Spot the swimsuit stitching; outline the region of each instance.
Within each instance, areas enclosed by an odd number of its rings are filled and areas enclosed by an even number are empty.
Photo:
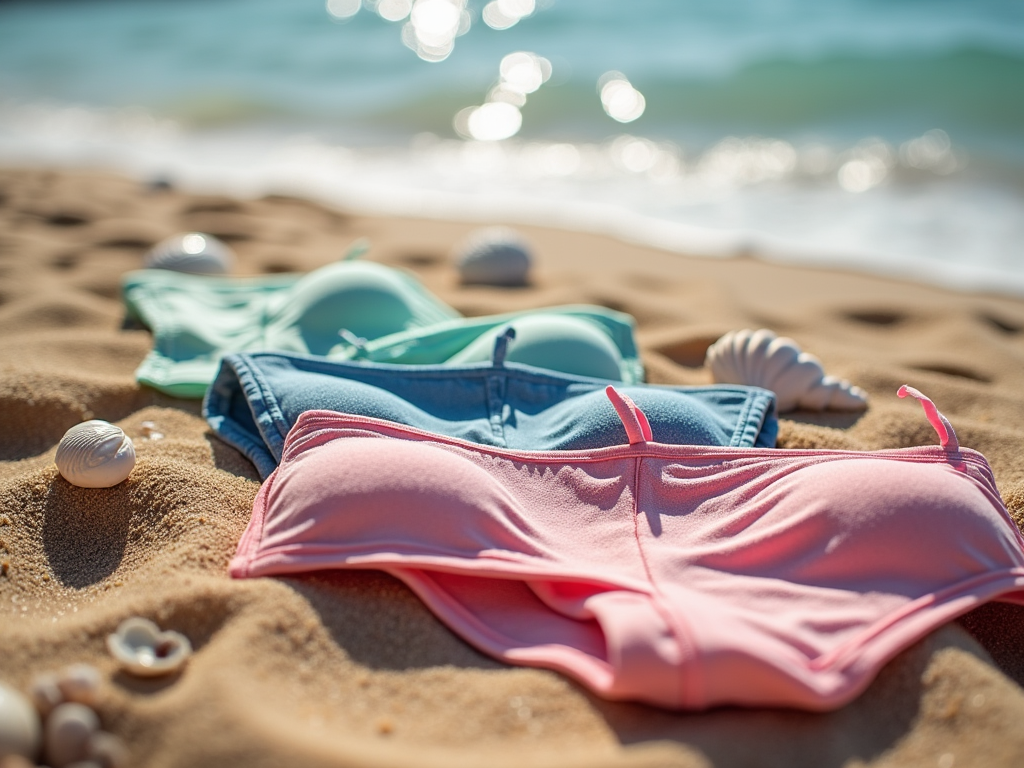
[[[668,609],[669,604],[653,577],[640,532],[639,520],[641,512],[640,507],[640,494],[641,490],[640,477],[643,456],[637,456],[634,462],[634,482],[633,505],[634,538],[651,591],[653,607],[670,629],[674,637],[687,659],[692,659],[694,655],[692,645],[688,640],[685,632],[678,622],[674,612]],[[691,672],[688,665],[682,664],[679,669],[679,675],[675,676],[675,701],[682,703],[684,688],[681,683],[682,674]]]
[[[287,422],[279,403],[274,395],[273,390],[266,381],[261,372],[254,368],[246,366],[248,371],[253,380],[257,384],[264,408],[282,441],[287,437],[287,429],[281,429]],[[256,418],[258,429],[260,421]]]
[[[735,448],[707,446],[664,446],[661,450],[638,448],[626,445],[594,449],[605,452],[601,455],[571,451],[526,451],[511,449],[499,449],[417,429],[370,417],[361,417],[358,425],[337,425],[338,414],[315,415],[316,411],[307,411],[300,416],[300,423],[310,424],[334,422],[330,429],[359,429],[384,427],[389,431],[424,438],[431,441],[499,457],[530,461],[536,463],[595,462],[632,455],[637,457],[670,459],[675,458],[725,459],[764,458],[767,451],[778,451],[780,457],[816,457],[823,460],[845,458],[890,458],[913,463],[948,463],[952,457],[984,469],[989,466],[983,457],[972,449],[963,449],[957,454],[950,454],[936,445],[874,451],[806,449]],[[915,455],[911,452],[922,451],[940,451],[943,455]]]
[[[737,444],[741,442],[745,436],[745,429],[757,400],[756,393],[752,392],[748,395],[733,431],[733,435],[729,446],[738,448]]]

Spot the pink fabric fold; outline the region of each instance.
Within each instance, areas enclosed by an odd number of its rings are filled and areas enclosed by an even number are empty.
[[[611,393],[632,444],[589,451],[523,452],[488,448],[374,419],[324,412],[304,413],[288,436],[281,465],[262,486],[230,570],[234,577],[272,576],[327,568],[380,568],[409,584],[439,618],[477,648],[509,663],[552,668],[572,676],[601,696],[693,709],[726,704],[832,709],[849,701],[867,686],[884,662],[931,630],[989,599],[1024,602],[1024,543],[1001,501],[985,457],[966,448],[954,455],[937,446],[875,452],[772,450],[668,446],[653,442],[638,409]]]

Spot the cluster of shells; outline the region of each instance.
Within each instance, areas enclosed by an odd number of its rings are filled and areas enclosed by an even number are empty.
[[[40,758],[51,768],[125,768],[128,763],[128,751],[119,738],[103,730],[95,708],[102,679],[99,670],[87,664],[75,664],[57,673],[38,674],[32,681],[28,698],[12,687],[0,683],[0,767],[5,768],[32,768]],[[132,674],[147,677],[170,674],[180,669],[192,653],[191,644],[185,636],[173,631],[164,631],[147,619],[132,617],[122,622],[108,638],[108,648],[122,669]]]
[[[824,410],[857,411],[867,408],[868,393],[846,380],[827,375],[819,359],[804,351],[791,339],[778,336],[767,328],[754,331],[746,329],[727,333],[710,346],[706,353],[705,364],[710,370],[715,382],[739,384],[762,387],[776,393],[779,413],[800,409],[820,411]]]
[[[128,753],[122,741],[112,734],[102,730],[99,717],[94,709],[102,677],[98,670],[88,664],[75,664],[57,673],[39,674],[32,680],[29,698],[9,686],[0,684],[0,754],[4,768],[28,768],[40,759],[53,768],[125,768],[128,763]]]

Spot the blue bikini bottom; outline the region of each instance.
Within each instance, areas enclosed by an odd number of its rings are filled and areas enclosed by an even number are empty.
[[[218,436],[248,456],[265,479],[281,460],[285,436],[303,412],[322,409],[389,420],[416,428],[495,447],[530,450],[580,450],[621,444],[625,439],[622,422],[603,391],[609,383],[631,397],[647,416],[659,441],[667,444],[746,447],[774,447],[778,429],[773,392],[758,388],[735,385],[691,386],[623,385],[619,382],[564,374],[504,360],[509,335],[498,338],[492,361],[462,365],[411,365],[334,361],[319,357],[268,352],[226,355],[204,402],[204,415]]]

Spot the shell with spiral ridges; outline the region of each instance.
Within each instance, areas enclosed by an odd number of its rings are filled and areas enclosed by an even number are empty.
[[[105,421],[95,419],[78,424],[69,429],[59,443],[55,458],[55,462],[60,473],[67,481],[77,486],[87,488],[106,488],[114,486],[126,479],[134,467],[136,458],[134,446],[130,438],[118,427]]]
[[[506,227],[492,227],[473,231],[455,251],[455,260],[463,283],[502,286],[522,286],[527,284],[532,258],[529,245],[516,230]]]
[[[169,270],[194,274],[214,275],[227,274],[234,260],[234,253],[224,242],[209,234],[191,232],[173,236],[158,243],[144,256],[145,268]]]
[[[866,409],[868,397],[865,391],[847,381],[826,374],[819,360],[814,356],[805,352],[791,339],[779,336],[767,329],[752,331],[745,329],[726,333],[707,349],[705,364],[711,371],[715,382],[739,384],[762,387],[776,393],[779,413],[800,409],[820,411],[825,410],[856,411]]]

